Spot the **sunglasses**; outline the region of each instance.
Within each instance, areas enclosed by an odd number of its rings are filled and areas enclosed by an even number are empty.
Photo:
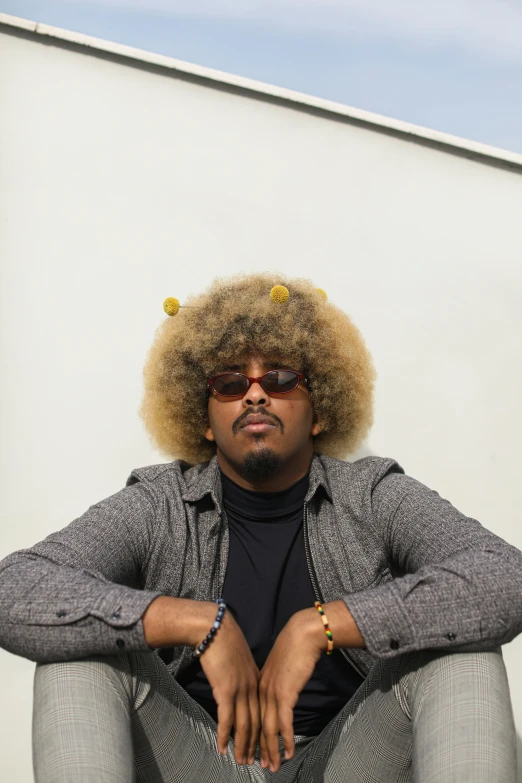
[[[208,382],[210,389],[218,395],[224,397],[242,397],[249,389],[253,383],[259,383],[264,391],[270,394],[286,394],[296,389],[301,381],[308,385],[308,379],[302,374],[290,369],[270,370],[260,377],[252,377],[236,372],[229,372],[221,373],[210,378]]]

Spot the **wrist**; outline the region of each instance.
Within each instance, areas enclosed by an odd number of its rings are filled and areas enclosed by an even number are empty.
[[[218,607],[216,603],[212,602],[199,602],[193,602],[201,605],[193,618],[187,618],[187,640],[186,644],[193,647],[199,645],[209,632],[216,618]]]
[[[307,640],[308,644],[314,648],[318,653],[325,652],[327,648],[327,639],[321,618],[316,608],[314,606],[302,610],[294,615],[298,623],[301,635]]]
[[[347,606],[343,600],[338,600],[323,604],[323,609],[328,620],[333,636],[334,648],[365,648],[365,642],[353,617]]]
[[[343,600],[330,602],[322,605],[326,617],[333,637],[333,648],[365,648],[365,643],[353,617]],[[316,607],[312,606],[294,614],[292,620],[295,624],[296,632],[306,639],[310,645],[320,652],[326,652],[328,647],[328,640],[321,617]]]
[[[142,620],[145,638],[149,647],[158,648],[179,645],[185,645],[194,647],[199,644],[206,635],[215,619],[217,607],[215,603],[165,596],[160,596],[151,603],[144,614]]]
[[[215,640],[215,636],[219,630],[224,620],[224,617],[227,607],[226,603],[223,598],[219,598],[216,602],[218,605],[217,615],[208,632],[201,642],[196,647],[193,652],[193,657],[198,658],[206,651],[211,643]]]

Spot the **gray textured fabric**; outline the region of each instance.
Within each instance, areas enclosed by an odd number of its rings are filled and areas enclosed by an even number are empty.
[[[314,456],[305,507],[312,563],[323,602],[344,598],[366,642],[367,650],[349,650],[350,658],[366,674],[374,661],[428,648],[485,652],[511,640],[522,630],[522,554],[412,478],[406,476],[394,460],[370,457],[351,464],[323,456]],[[134,470],[125,489],[89,509],[83,516],[31,548],[12,554],[0,563],[0,644],[8,650],[39,662],[70,660],[97,654],[110,655],[124,651],[150,651],[144,637],[141,617],[151,601],[159,594],[211,601],[221,594],[228,554],[228,530],[221,506],[221,481],[216,458],[209,463],[191,466],[180,461]],[[175,648],[170,673],[178,673],[190,660],[191,649]]]
[[[505,670],[499,651],[483,653],[415,653],[376,663],[356,695],[316,739],[296,738],[297,754],[274,775],[260,767],[258,759],[252,767],[235,765],[231,741],[227,758],[218,755],[215,722],[176,682],[157,655],[136,653],[41,665],[36,668],[33,731],[35,783],[184,783],[191,781],[209,783],[383,783],[516,783],[515,733]]]

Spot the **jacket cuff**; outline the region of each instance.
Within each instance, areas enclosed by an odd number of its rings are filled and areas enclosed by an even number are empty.
[[[151,650],[145,639],[142,617],[149,605],[163,593],[157,592],[137,590],[122,586],[116,585],[113,589],[109,590],[89,613],[91,615],[103,621],[99,628],[100,635],[103,639],[103,647],[109,651],[112,646],[114,653],[133,652],[150,652]]]
[[[417,649],[416,638],[414,629],[395,590],[393,583],[342,596],[344,601],[352,615],[364,640],[368,652],[375,657],[383,659],[391,658],[404,653],[411,652]]]
[[[103,621],[109,626],[117,630],[136,625],[152,601],[164,593],[158,592],[138,590],[120,585],[115,585],[112,589],[106,591],[90,610],[89,614]]]

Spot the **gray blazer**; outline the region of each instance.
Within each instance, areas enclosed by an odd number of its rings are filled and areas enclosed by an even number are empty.
[[[449,502],[404,473],[394,460],[372,457],[349,463],[323,456],[313,456],[304,511],[304,531],[309,571],[318,598],[325,602],[344,598],[363,636],[367,649],[346,651],[355,667],[364,675],[375,660],[429,647],[461,651],[492,649],[513,639],[522,629],[522,553],[455,509]],[[83,516],[31,548],[14,553],[0,563],[0,645],[11,652],[39,662],[67,660],[95,654],[109,655],[126,651],[149,651],[140,617],[158,594],[212,601],[221,594],[228,557],[228,528],[222,505],[220,474],[216,458],[193,467],[181,461],[134,470],[123,490],[90,508]],[[175,647],[169,657],[169,669],[175,676],[190,662],[191,648]]]

